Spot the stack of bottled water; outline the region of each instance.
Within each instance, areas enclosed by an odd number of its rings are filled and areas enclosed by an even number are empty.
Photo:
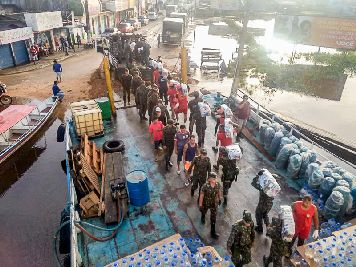
[[[305,252],[306,257],[315,262],[316,266],[325,267],[354,267],[356,260],[356,228],[352,231],[345,231],[340,234],[338,234],[334,237],[326,239],[322,239],[317,242],[307,245]]]
[[[209,252],[203,255],[197,252],[198,248],[204,246],[204,245],[199,238],[188,238],[190,239],[179,238],[179,240],[170,242],[165,244],[141,251],[138,253],[121,259],[115,262],[110,266],[115,267],[208,267],[220,264],[219,266],[228,267],[233,267],[234,265],[230,262],[230,258],[226,257],[222,262],[219,257],[215,257]],[[191,247],[194,250],[190,250]],[[186,245],[189,244],[189,247]]]

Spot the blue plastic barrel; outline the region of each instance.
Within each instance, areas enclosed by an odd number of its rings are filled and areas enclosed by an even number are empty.
[[[128,192],[129,194],[130,202],[132,205],[140,207],[146,205],[150,200],[148,182],[147,176],[145,172],[140,170],[136,170],[131,172],[126,176]]]

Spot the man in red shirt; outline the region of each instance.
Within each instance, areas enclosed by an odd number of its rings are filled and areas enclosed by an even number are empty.
[[[187,121],[188,107],[188,99],[186,95],[185,95],[181,89],[178,92],[177,96],[178,100],[178,106],[174,111],[174,112],[176,115],[177,121],[178,119],[178,115],[179,113],[183,113],[184,115],[184,123],[188,122]]]
[[[159,86],[159,81],[160,73],[158,67],[156,67],[153,72],[153,80],[156,85]]]
[[[158,161],[158,151],[160,148],[161,143],[162,145],[163,134],[163,130],[164,126],[162,122],[158,120],[158,116],[154,116],[152,122],[149,127],[150,136],[151,138],[151,143],[154,144],[155,152],[155,161]]]
[[[236,115],[238,119],[238,123],[237,136],[240,136],[242,130],[246,125],[247,121],[249,118],[251,110],[250,104],[248,100],[248,96],[246,95],[243,96],[243,101],[239,103],[238,107],[237,108],[237,114],[234,115]]]

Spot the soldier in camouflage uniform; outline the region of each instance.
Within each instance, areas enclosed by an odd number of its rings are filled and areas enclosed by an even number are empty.
[[[149,88],[149,87],[151,83],[149,81],[142,84],[137,88],[135,98],[136,99],[138,100],[137,106],[139,110],[139,113],[141,121],[143,120],[147,120],[147,118],[145,117],[147,109],[147,96]]]
[[[223,173],[221,177],[221,180],[223,184],[223,194],[224,200],[223,205],[226,206],[227,204],[227,195],[233,181],[237,182],[237,177],[239,173],[239,169],[237,166],[237,160],[235,159],[232,160],[228,158],[228,155],[226,149],[218,159],[217,163],[218,167],[220,165],[224,167],[222,169]]]
[[[269,219],[268,214],[272,208],[274,199],[273,197],[269,197],[268,195],[264,193],[263,189],[258,182],[259,176],[263,175],[263,170],[261,170],[258,174],[253,180],[251,184],[254,187],[260,192],[259,195],[259,200],[258,205],[257,205],[255,214],[256,220],[256,224],[257,224],[255,228],[256,232],[261,233],[263,233],[263,220],[267,227],[269,224]]]
[[[200,155],[195,157],[192,162],[188,170],[188,174],[189,176],[191,172],[194,167],[192,178],[191,196],[194,196],[194,192],[198,187],[199,185],[199,193],[200,195],[201,187],[206,183],[206,179],[208,175],[211,171],[211,165],[209,157],[207,157],[207,153],[206,149],[201,149],[200,151]]]
[[[270,237],[272,239],[272,243],[270,249],[270,253],[268,257],[263,256],[263,262],[265,267],[269,267],[268,266],[271,262],[273,263],[273,267],[282,267],[282,260],[283,256],[287,256],[288,254],[288,248],[289,243],[283,240],[282,235],[282,219],[281,219],[274,217],[272,219],[272,223],[271,225],[267,227],[267,233],[266,235]]]
[[[149,123],[151,123],[154,113],[153,114],[154,108],[158,103],[159,97],[158,89],[154,84],[151,89],[148,93],[147,96],[147,109],[149,117]]]
[[[202,224],[205,224],[205,215],[210,208],[210,215],[211,231],[210,233],[212,238],[217,239],[220,237],[216,232],[215,226],[216,222],[217,208],[221,203],[221,188],[220,184],[216,180],[217,176],[215,172],[211,172],[208,177],[208,181],[203,185],[201,189],[201,193],[199,199],[199,208],[202,214],[201,219]]]
[[[170,160],[174,150],[174,141],[177,130],[176,125],[175,127],[174,122],[172,119],[168,119],[167,125],[163,130],[163,138],[162,143],[163,147],[166,151],[165,157],[166,165],[166,171],[170,170],[169,169],[169,167],[173,166],[172,162]]]
[[[232,256],[232,260],[235,266],[238,267],[242,266],[251,262],[251,248],[253,244],[255,238],[254,225],[251,217],[251,213],[245,210],[243,213],[243,219],[238,221],[232,225],[232,229],[229,237],[227,243],[227,249]]]

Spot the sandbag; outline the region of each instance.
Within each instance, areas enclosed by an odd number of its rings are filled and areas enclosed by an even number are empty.
[[[265,135],[266,129],[270,126],[266,124],[262,124],[260,127],[259,132],[259,136],[261,145],[264,145]]]
[[[299,139],[296,137],[292,135],[291,137],[290,135],[290,139],[292,142],[293,143],[297,142]]]
[[[329,197],[335,185],[335,180],[333,178],[329,177],[325,177],[319,188],[319,192],[322,196],[321,197],[324,201]]]
[[[290,156],[288,165],[287,170],[287,176],[291,178],[298,178],[298,176],[302,162],[302,157],[300,154],[296,154],[291,156]]]
[[[295,224],[293,216],[292,208],[291,207],[286,205],[282,205],[281,207],[280,205],[280,210],[279,215],[280,213],[280,217],[283,221],[282,230],[282,236],[283,240],[287,242],[291,242],[295,233]]]
[[[337,167],[337,164],[333,163],[335,162],[329,161],[325,161],[321,163],[321,166],[322,170],[324,168],[328,168],[333,169]]]
[[[340,174],[336,173],[332,173],[330,177],[332,177],[335,181],[336,182],[340,180],[342,180],[342,176]]]
[[[350,186],[348,182],[342,179],[343,180],[340,180],[336,182],[336,186],[343,186],[349,188],[350,188]]]
[[[270,145],[273,139],[275,134],[275,130],[271,127],[268,127],[265,132],[264,141],[264,146],[267,150]]]
[[[319,164],[315,163],[310,163],[308,166],[305,174],[306,178],[308,178],[309,179],[314,171],[320,167]]]
[[[331,177],[331,176],[333,172],[333,170],[329,168],[326,167],[322,169],[322,171],[325,177]]]
[[[333,208],[326,206],[324,209],[324,218],[328,220],[333,218],[337,218],[340,212],[340,207],[338,208]]]
[[[263,190],[265,194],[266,194],[270,197],[275,197],[279,193],[281,189],[278,183],[270,172],[266,169],[261,169],[263,170],[263,174],[261,175],[259,175],[258,182]]]
[[[307,147],[303,145],[304,146],[302,146],[299,148],[302,154],[302,152],[307,152],[309,150],[308,147]]]
[[[290,156],[297,155],[295,154],[300,154],[300,150],[298,148],[294,148],[291,152]]]
[[[325,203],[325,208],[328,208],[332,210],[340,210],[341,207],[344,203],[344,199],[342,193],[338,192],[340,191],[335,191],[333,190],[331,194],[328,198],[326,202]]]
[[[346,213],[345,212],[349,210],[352,206],[352,198],[350,193],[350,189],[346,187],[342,186],[336,186],[333,190],[333,192],[339,192],[342,194],[344,201],[340,208],[340,214],[338,215],[342,216]]]
[[[284,145],[289,144],[293,143],[292,142],[288,137],[282,137],[282,140],[281,138],[280,144],[276,152],[276,155],[278,155],[280,151],[284,146]]]
[[[282,132],[283,131],[279,131],[275,133],[273,138],[268,148],[269,154],[272,156],[276,156],[276,154],[281,142],[281,140],[284,136]]]
[[[281,149],[276,159],[276,163],[275,164],[276,168],[281,169],[286,169],[288,165],[288,163],[289,157],[292,151],[293,150],[294,150],[296,146],[293,144],[287,144]]]
[[[315,189],[319,188],[319,187],[323,181],[324,180],[324,176],[321,170],[319,168],[315,170],[314,171],[311,175],[308,181],[308,185],[312,188]]]
[[[302,146],[304,146],[301,140],[297,140],[299,141],[293,142],[298,146],[299,150]]]
[[[351,188],[354,180],[355,180],[355,176],[349,172],[345,172],[342,174],[342,178],[349,183],[349,187]]]
[[[334,173],[335,172],[339,174],[342,175],[347,171],[340,167],[335,167],[334,169]]]
[[[299,178],[302,179],[306,178],[306,171],[310,162],[310,153],[308,152],[303,152],[300,154],[302,158],[302,160],[299,173]]]
[[[310,153],[310,160],[311,164],[312,162],[316,162],[317,158],[317,153],[313,151]]]
[[[283,126],[276,122],[273,122],[271,125],[271,126],[275,131],[276,132],[282,129]]]

